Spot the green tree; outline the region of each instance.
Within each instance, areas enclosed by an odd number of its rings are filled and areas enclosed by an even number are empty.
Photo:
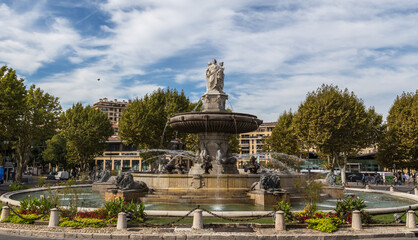
[[[30,160],[30,155],[31,147],[35,146],[40,142],[54,135],[57,128],[58,117],[61,111],[61,107],[57,98],[32,85],[31,85],[25,96],[25,101],[23,107],[23,111],[16,121],[17,129],[12,133],[15,139],[14,144],[18,157],[17,160],[17,173],[16,177],[17,181],[21,181],[23,170],[26,167]]]
[[[94,109],[89,106],[83,107],[81,103],[78,103],[74,105],[63,114],[60,119],[61,134],[67,140],[67,159],[71,162],[78,164],[84,171],[88,171],[90,162],[97,156],[103,153],[103,151],[106,147],[106,142],[110,136],[114,133],[112,126],[106,115],[99,110]]]
[[[122,140],[127,144],[131,144],[138,145],[140,149],[166,148],[171,140],[175,138],[175,134],[168,124],[169,117],[176,113],[191,111],[193,106],[185,95],[183,91],[180,94],[177,90],[165,89],[167,90],[159,89],[149,95],[145,95],[142,99],[135,99],[124,111],[119,124],[119,133]],[[186,134],[179,133],[178,137],[180,138]]]
[[[42,152],[42,156],[44,161],[52,164],[57,165],[61,168],[65,169],[67,166],[67,149],[66,147],[67,143],[66,139],[61,135],[63,134],[56,134],[50,139],[46,141],[46,149]]]
[[[263,138],[264,142],[262,150],[266,152],[271,152],[284,153],[289,155],[300,156],[301,152],[301,142],[296,135],[293,124],[292,125],[294,115],[291,111],[287,112],[286,111],[278,117],[277,123],[270,136],[264,139]],[[295,158],[291,158],[281,155],[273,154],[272,157],[280,161],[286,165],[297,170],[301,168],[302,162]]]
[[[379,163],[387,167],[392,167],[394,163],[399,168],[405,167],[418,169],[418,90],[414,93],[404,93],[396,98],[390,110],[387,119],[387,126],[384,137],[379,145],[379,151],[377,156]]]
[[[363,102],[352,92],[350,92],[346,89],[343,91],[332,85],[323,85],[314,92],[308,93],[305,101],[300,105],[298,111],[293,118],[295,133],[303,142],[307,146],[312,146],[321,154],[327,156],[328,163],[333,167],[337,165],[340,167],[343,183],[346,183],[345,173],[348,156],[356,154],[361,149],[371,145],[377,141],[381,130],[381,123],[382,119],[381,115],[376,114],[373,108],[366,110]]]
[[[13,133],[18,127],[16,120],[20,118],[23,115],[24,111],[26,91],[26,87],[22,78],[18,79],[15,71],[7,66],[0,67],[0,139],[11,140]]]

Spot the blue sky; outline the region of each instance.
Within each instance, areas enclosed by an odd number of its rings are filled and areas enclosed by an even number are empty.
[[[29,84],[33,83],[59,98],[64,109],[76,102],[92,104],[100,98],[119,99],[131,99],[145,95],[160,87],[183,89],[192,101],[197,101],[205,91],[205,67],[212,58],[225,62],[225,89],[234,111],[254,114],[265,121],[275,121],[282,111],[291,109],[296,110],[309,91],[313,91],[324,83],[337,85],[341,88],[347,88],[363,100],[366,106],[374,106],[379,113],[386,115],[396,96],[404,92],[414,92],[418,86],[418,2],[405,0],[345,1],[250,1],[240,0],[222,1],[214,0],[208,1],[184,0],[150,1],[114,0],[103,1],[43,0],[2,0],[0,4],[0,64],[14,68]]]

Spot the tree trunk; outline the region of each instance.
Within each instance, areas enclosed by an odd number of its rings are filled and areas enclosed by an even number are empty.
[[[347,156],[344,156],[344,160],[343,165],[344,166],[340,167],[341,177],[342,184],[343,186],[346,185],[347,181],[346,180],[346,176],[347,160]]]

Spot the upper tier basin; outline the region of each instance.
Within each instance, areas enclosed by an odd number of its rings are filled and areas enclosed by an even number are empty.
[[[183,113],[177,114],[170,118],[169,124],[172,128],[181,132],[194,133],[217,132],[229,133],[234,134],[244,133],[248,132],[255,131],[262,122],[262,120],[257,119],[257,117],[253,115],[240,113],[220,112],[189,112],[187,113]]]

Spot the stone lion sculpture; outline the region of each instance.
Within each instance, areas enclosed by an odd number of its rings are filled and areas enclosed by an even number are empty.
[[[271,174],[273,175],[262,175],[260,179],[260,189],[263,189],[269,191],[276,191],[281,190],[280,179],[279,175],[275,174]]]
[[[111,177],[111,175],[109,171],[107,170],[102,170],[98,175],[98,180],[95,182],[103,183],[109,181],[109,180]]]
[[[124,174],[124,172],[116,177],[116,186],[121,190],[139,190],[143,192],[148,192],[149,188],[147,186],[145,182],[141,181],[134,181],[132,174],[128,173]]]
[[[250,191],[259,190],[264,190],[268,192],[282,191],[280,183],[280,179],[279,175],[275,174],[265,175],[267,174],[265,174],[260,177],[260,181],[258,182],[253,183],[253,184],[250,189]]]

